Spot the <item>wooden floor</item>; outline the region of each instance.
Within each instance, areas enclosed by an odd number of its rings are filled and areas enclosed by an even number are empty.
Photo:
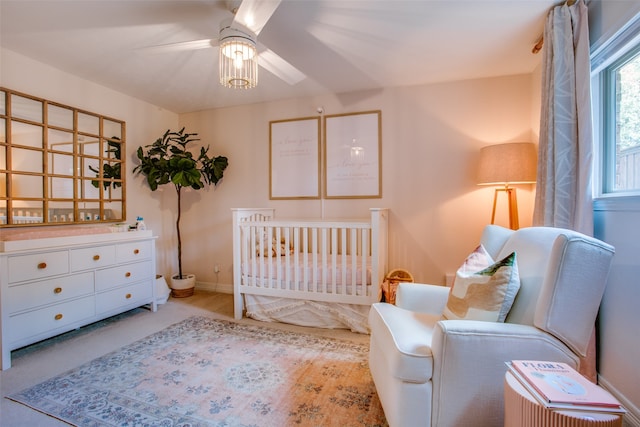
[[[36,384],[154,333],[194,315],[199,315],[220,319],[233,320],[233,295],[196,290],[193,296],[185,298],[170,298],[168,302],[159,306],[158,311],[154,313],[147,309],[141,308],[111,318],[12,352],[12,369],[0,371],[0,391],[3,397],[0,405],[0,426],[12,427],[67,426],[66,424],[9,400],[4,397]],[[347,330],[329,330],[274,323],[259,322],[252,319],[244,318],[238,322],[350,340],[367,344],[370,338],[366,335],[354,333]]]

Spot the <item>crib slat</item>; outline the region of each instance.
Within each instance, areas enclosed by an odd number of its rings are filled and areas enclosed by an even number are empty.
[[[271,273],[269,279],[270,287],[273,288],[278,289],[282,288],[282,259],[280,255],[279,246],[280,246],[279,241],[276,236],[280,227],[271,227],[269,237],[269,258],[268,263],[271,268]],[[275,263],[272,261],[275,260]]]
[[[305,292],[310,292],[310,286],[309,267],[308,269],[309,261],[309,230],[307,227],[303,227],[303,249],[304,247],[303,256],[303,263],[304,269],[303,280],[303,288]]]
[[[337,239],[338,233],[336,228],[330,228],[331,244],[330,254],[331,258],[331,268],[327,268],[330,270],[331,276],[330,285],[331,283],[331,293],[336,295],[337,270],[336,268],[337,264],[337,246],[338,242]],[[325,288],[325,293],[327,290]]]
[[[252,271],[252,284],[254,287],[257,286],[257,281],[259,277],[257,261],[258,258],[256,252],[257,227],[250,227],[252,231],[250,244],[252,249],[251,252],[252,268],[251,273]]]
[[[367,257],[366,255],[370,253],[369,246],[368,238],[369,234],[367,233],[362,233],[362,252],[363,256],[361,256],[362,265],[361,268],[361,283],[362,295],[370,295],[371,291],[369,290],[375,286],[366,287],[367,279]]]
[[[289,247],[290,237],[290,231],[288,227],[284,229],[284,244],[278,244],[279,249],[284,252],[285,262],[285,288],[291,290],[296,288],[292,286],[291,271],[291,256]]]
[[[294,279],[293,290],[302,290],[300,286],[300,265],[299,261],[300,245],[300,227],[293,227],[293,249],[292,260],[294,267]]]
[[[349,294],[348,287],[349,289],[350,285],[347,281],[347,273],[346,269],[347,263],[347,256],[348,250],[347,246],[348,242],[347,233],[347,228],[340,228],[341,244],[341,251],[340,255],[341,259],[341,270],[340,268],[341,275],[341,279],[340,281],[341,285],[340,289],[342,294]]]
[[[269,288],[273,288],[273,262],[271,262],[272,258],[272,237],[273,227],[266,227],[263,229],[262,240],[264,247],[261,258],[261,262],[264,267],[262,278],[263,276],[263,287]]]
[[[352,227],[351,232],[351,250],[350,254],[351,258],[351,278],[350,282],[352,285],[351,291],[353,296],[356,294],[358,283],[357,284],[358,252],[357,246],[358,238],[358,230]]]
[[[318,266],[318,229],[314,227],[311,234],[312,244],[312,266]],[[312,280],[310,284],[310,292],[317,292],[317,284],[320,279],[319,274],[320,268],[311,267],[311,274]]]
[[[264,243],[265,227],[259,227],[257,230],[259,241],[260,239],[260,250],[258,258],[259,262],[259,278],[258,283],[262,282],[262,287],[268,287],[268,282],[265,282],[266,267],[264,262],[265,258],[265,254],[266,248]]]
[[[249,271],[252,267],[249,261],[250,260],[249,256],[250,244],[246,244],[251,242],[251,227],[241,226],[240,229],[240,237],[241,241],[240,245],[240,249],[241,265],[244,266],[244,271],[241,271],[241,274],[249,276]]]
[[[327,236],[327,229],[323,227],[324,228],[320,228],[321,232],[321,261],[322,265],[321,269],[322,273],[322,285],[320,289],[317,290],[320,292],[326,292],[328,280],[328,266],[327,266],[329,255],[327,252],[328,247]]]

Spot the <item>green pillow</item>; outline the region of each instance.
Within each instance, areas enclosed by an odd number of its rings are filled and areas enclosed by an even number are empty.
[[[442,318],[449,320],[456,319],[504,322],[514,301],[520,287],[520,283],[515,251],[503,259],[476,271],[471,271],[467,268],[458,270],[447,301]]]

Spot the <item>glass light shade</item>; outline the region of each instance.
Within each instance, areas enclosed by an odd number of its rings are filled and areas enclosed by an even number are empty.
[[[256,87],[258,80],[257,53],[255,44],[251,40],[241,37],[227,37],[221,42],[219,50],[220,82],[223,86],[231,88],[242,88],[246,89]]]
[[[504,143],[485,147],[481,149],[477,183],[480,185],[499,185],[520,184],[530,184],[536,182],[537,168],[537,153],[535,144],[531,143]]]

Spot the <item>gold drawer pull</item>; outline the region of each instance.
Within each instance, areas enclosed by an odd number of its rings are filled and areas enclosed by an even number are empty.
[[[56,314],[54,318],[56,319],[54,320],[61,320],[63,318],[63,314],[59,313],[60,314]]]
[[[137,255],[137,253],[138,255],[140,251],[138,250],[140,249],[134,249],[133,253]]]
[[[100,255],[94,255],[93,258],[94,261],[98,261],[100,259]]]
[[[127,293],[126,295],[126,299],[130,299],[132,296],[132,294],[131,293]]]
[[[47,266],[48,265],[44,262],[42,262],[37,265],[38,270],[39,269],[45,269]]]
[[[54,289],[54,293],[56,294],[60,294],[62,292],[62,288],[61,287],[57,287]]]
[[[126,272],[125,275],[125,277],[130,277],[131,275],[131,273],[130,272]]]

